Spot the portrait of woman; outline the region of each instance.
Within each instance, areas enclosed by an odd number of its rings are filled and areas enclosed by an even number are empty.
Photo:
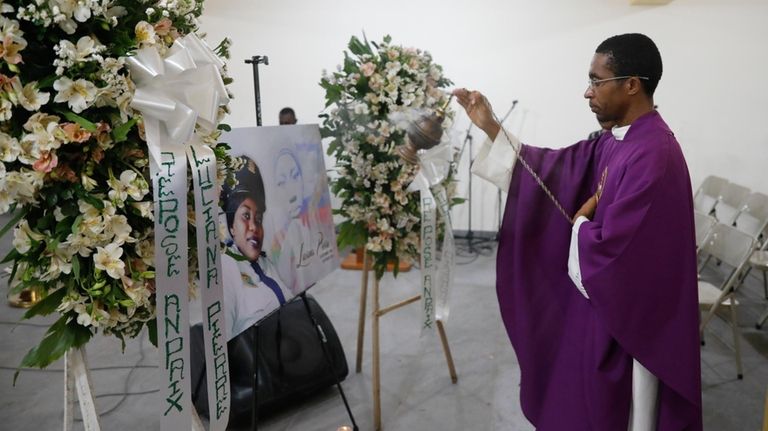
[[[272,261],[263,250],[264,234],[264,215],[267,210],[264,183],[259,167],[252,159],[242,156],[243,166],[236,174],[236,184],[232,187],[225,185],[223,191],[224,213],[226,217],[227,234],[227,251],[222,257],[222,269],[224,276],[224,299],[230,339],[257,322],[290,299],[293,295],[279,276]]]

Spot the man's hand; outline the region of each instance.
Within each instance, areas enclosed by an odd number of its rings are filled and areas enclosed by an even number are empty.
[[[587,200],[577,212],[574,216],[572,221],[575,222],[579,216],[583,216],[591,220],[593,217],[597,206],[598,198],[594,195]]]
[[[488,135],[491,140],[494,140],[499,132],[500,126],[494,118],[492,108],[489,102],[480,92],[467,90],[462,88],[453,91],[453,94],[467,113],[471,121]]]

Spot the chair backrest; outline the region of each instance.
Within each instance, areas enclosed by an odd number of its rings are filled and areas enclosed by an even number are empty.
[[[768,196],[758,192],[753,192],[747,199],[745,204],[735,220],[735,226],[740,230],[752,236],[759,241],[760,235],[765,233],[766,227],[768,227]],[[766,241],[764,237],[763,242]]]
[[[728,183],[726,179],[713,175],[709,175],[703,182],[694,195],[694,205],[695,209],[705,214],[709,214],[713,209],[722,191]]]
[[[717,224],[717,220],[713,217],[696,210],[694,210],[694,219],[696,235],[696,245],[698,249],[702,245],[713,228]]]
[[[704,242],[701,246],[700,251],[722,261],[738,270],[746,263],[752,252],[754,247],[755,241],[753,237],[733,227],[719,223],[714,226]]]
[[[723,189],[715,207],[715,217],[722,223],[732,225],[741,210],[744,206],[750,194],[750,190],[746,187],[732,183],[728,183]]]

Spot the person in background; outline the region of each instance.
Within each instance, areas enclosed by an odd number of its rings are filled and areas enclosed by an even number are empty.
[[[297,123],[297,121],[294,110],[289,107],[285,107],[279,111],[279,125],[293,125]]]

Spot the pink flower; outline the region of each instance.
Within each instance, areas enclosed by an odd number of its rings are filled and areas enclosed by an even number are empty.
[[[48,173],[52,171],[58,164],[58,159],[54,151],[43,151],[40,158],[33,163],[33,169],[39,172]]]
[[[91,133],[86,130],[82,128],[78,124],[74,123],[64,123],[61,127],[63,130],[68,141],[71,142],[81,143],[87,141],[91,137]]]
[[[169,34],[172,28],[172,22],[169,18],[165,17],[161,19],[161,20],[154,24],[155,33],[161,36],[165,36]]]
[[[372,76],[375,71],[375,67],[376,68],[375,64],[371,62],[368,62],[361,65],[360,69],[364,76],[368,77]]]

